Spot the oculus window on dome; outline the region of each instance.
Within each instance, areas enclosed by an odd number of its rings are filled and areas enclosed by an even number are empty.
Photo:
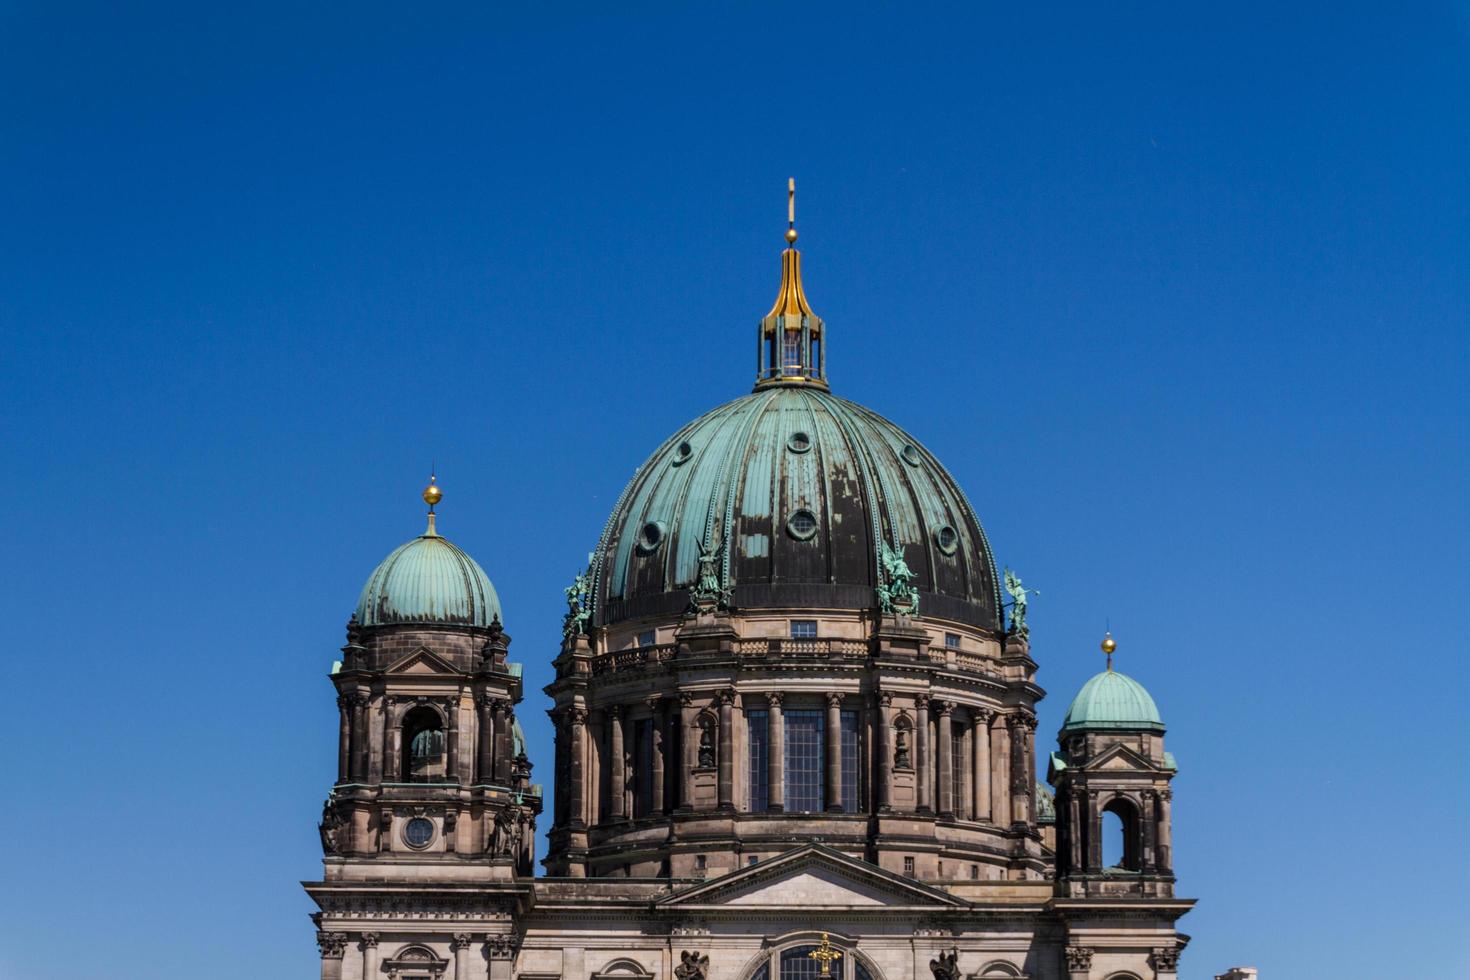
[[[649,521],[644,524],[640,532],[638,540],[638,550],[644,554],[650,554],[658,549],[664,538],[667,527],[663,521]]]
[[[792,537],[802,541],[809,540],[816,534],[818,523],[816,516],[809,510],[801,509],[793,513],[787,523],[787,528]]]

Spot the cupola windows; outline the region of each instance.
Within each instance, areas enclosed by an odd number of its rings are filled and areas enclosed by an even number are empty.
[[[433,708],[422,706],[413,709],[404,717],[403,728],[401,782],[438,782],[444,780],[447,772],[445,757],[446,743],[441,718]]]

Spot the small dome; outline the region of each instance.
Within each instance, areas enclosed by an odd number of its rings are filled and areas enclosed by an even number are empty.
[[[381,562],[366,582],[356,607],[356,619],[361,626],[378,626],[396,624],[442,624],[485,628],[501,616],[500,602],[490,579],[475,560],[441,536],[429,533],[403,544]]]
[[[1097,674],[1086,682],[1069,707],[1061,730],[1063,734],[1093,730],[1149,730],[1162,732],[1164,727],[1154,701],[1145,688],[1131,677],[1109,670]]]

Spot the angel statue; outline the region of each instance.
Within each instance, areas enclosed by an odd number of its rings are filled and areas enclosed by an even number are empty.
[[[881,544],[880,559],[887,581],[876,588],[881,612],[892,613],[896,607],[909,615],[918,615],[918,592],[912,587],[913,573],[907,564],[901,550],[893,549],[885,540]]]
[[[1026,623],[1027,604],[1029,595],[1040,595],[1039,590],[1025,588],[1020,577],[1010,569],[1004,571],[1004,585],[1006,592],[1012,597],[1010,633],[1024,637],[1029,634],[1029,627]]]
[[[723,539],[711,545],[706,545],[703,540],[699,541],[698,575],[690,596],[692,609],[697,612],[702,608],[707,610],[727,608],[731,591],[723,586],[719,564],[719,555],[725,544]]]
[[[941,952],[937,958],[931,959],[930,968],[935,980],[959,980],[960,974],[958,967],[958,955],[957,950],[953,949],[947,953]]]
[[[576,574],[572,585],[563,590],[569,607],[564,620],[564,636],[569,639],[579,636],[586,632],[586,624],[590,617],[587,599],[590,585],[591,557],[590,554],[588,571]]]

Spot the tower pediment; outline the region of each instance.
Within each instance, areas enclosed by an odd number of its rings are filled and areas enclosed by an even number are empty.
[[[676,893],[660,903],[664,907],[712,906],[817,909],[827,907],[952,907],[966,904],[948,893],[889,872],[821,845],[810,845]]]
[[[389,666],[386,670],[386,674],[430,675],[459,673],[455,667],[425,647],[420,647]]]

